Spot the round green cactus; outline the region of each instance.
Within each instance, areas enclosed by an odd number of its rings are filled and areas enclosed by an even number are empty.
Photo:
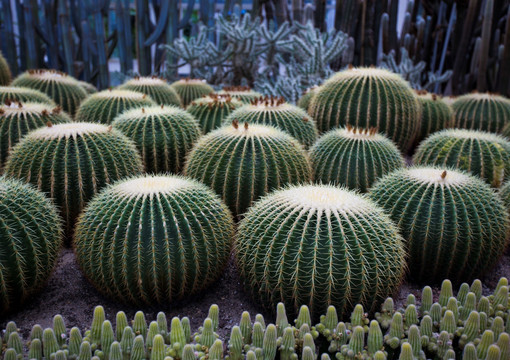
[[[309,106],[313,97],[317,91],[318,90],[318,86],[315,86],[308,88],[298,100],[297,105],[299,107],[306,111],[308,111]]]
[[[243,284],[256,301],[273,310],[278,302],[283,302],[291,312],[296,313],[301,305],[307,305],[316,319],[331,305],[335,305],[339,318],[351,313],[355,304],[360,303],[369,311],[375,310],[385,298],[397,290],[402,280],[406,267],[403,241],[395,226],[383,210],[367,198],[352,191],[329,185],[304,185],[291,187],[273,192],[255,203],[240,222],[235,243],[235,256]]]
[[[155,173],[162,172],[169,172],[176,173],[180,172],[184,164],[186,154],[190,151],[193,145],[201,135],[198,124],[192,115],[183,110],[173,106],[168,107],[160,106],[133,109],[118,115],[112,125],[134,141],[141,154],[144,165],[146,171]]]
[[[112,123],[115,117],[127,110],[135,108],[148,107],[156,105],[156,104],[151,98],[144,94],[137,92],[125,90],[105,90],[92,95],[81,104],[76,115],[76,120],[82,122],[87,122],[107,124]]]
[[[80,85],[89,95],[97,93],[97,88],[93,85],[85,81],[78,81],[78,82]]]
[[[2,250],[2,256],[0,260],[1,275],[0,280],[0,313],[4,313],[22,304],[28,298],[39,290],[46,282],[56,264],[61,245],[62,236],[61,220],[54,205],[40,192],[31,186],[15,180],[0,178],[0,246]]]
[[[80,217],[76,227],[74,246],[78,262],[85,275],[99,291],[119,301],[138,304],[165,303],[192,295],[207,287],[220,276],[229,259],[231,238],[233,234],[233,222],[231,214],[218,197],[206,186],[192,180],[176,176],[144,176],[121,181],[108,187],[91,201]]]
[[[0,86],[5,86],[10,84],[12,80],[12,76],[9,65],[4,57],[0,51]]]
[[[382,178],[370,191],[370,197],[386,210],[398,227],[405,240],[409,255],[410,276],[421,282],[426,281],[437,282],[447,278],[455,282],[467,281],[480,275],[494,265],[502,254],[506,244],[509,227],[508,215],[502,201],[489,186],[479,179],[464,172],[434,167],[416,167],[396,171]]]
[[[302,146],[296,140],[285,133],[275,128],[262,125],[239,125],[235,120],[231,126],[227,126],[214,131],[201,138],[190,153],[185,168],[185,174],[206,183],[220,195],[235,215],[242,215],[252,203],[261,196],[274,189],[290,184],[305,182],[310,180],[311,171],[307,155]]]
[[[179,80],[171,84],[171,86],[176,92],[179,96],[181,100],[183,106],[186,107],[194,100],[199,98],[210,94],[214,92],[214,90],[205,80],[195,79],[190,79],[188,78]]]
[[[309,113],[316,122],[320,132],[324,132],[334,128],[349,125],[356,127],[365,128],[376,127],[380,133],[385,133],[404,152],[410,149],[420,128],[421,110],[421,105],[407,82],[397,74],[392,73],[388,70],[373,68],[354,68],[337,73],[320,86],[312,100],[309,107]]]
[[[505,126],[510,123],[510,100],[501,96],[487,93],[475,93],[465,95],[455,98],[452,104],[453,112],[453,116],[452,127],[486,131],[496,133],[501,132]]]
[[[7,101],[22,102],[26,102],[41,103],[53,106],[56,106],[55,102],[51,99],[45,94],[39,91],[28,88],[8,86],[4,87],[0,85],[0,104],[3,104]]]
[[[421,128],[415,140],[415,144],[419,144],[424,139],[433,133],[444,129],[450,127],[452,119],[452,111],[451,106],[444,102],[442,98],[435,94],[429,93],[425,91],[418,91],[417,95],[422,107]]]
[[[197,119],[204,134],[205,134],[222,126],[223,121],[236,109],[244,105],[240,100],[233,98],[229,95],[210,94],[210,95],[197,99],[193,100],[186,109],[191,114]]]
[[[45,126],[49,123],[53,124],[66,123],[73,121],[67,114],[61,111],[59,107],[54,108],[48,105],[35,103],[8,102],[8,104],[0,107],[0,170],[3,166],[8,154],[14,145],[18,143],[28,132],[37,128]]]
[[[404,159],[396,145],[384,136],[376,133],[375,129],[358,129],[348,126],[345,128],[332,130],[322,136],[310,150],[310,155],[316,181],[328,184],[343,185],[351,189],[357,189],[365,193],[376,180],[388,173],[405,165]]]
[[[217,93],[223,95],[227,94],[234,98],[239,100],[245,104],[249,104],[253,101],[261,97],[263,95],[253,90],[248,86],[225,86],[222,90]]]
[[[50,97],[58,105],[62,107],[64,111],[74,116],[80,104],[88,95],[76,79],[64,73],[54,70],[30,70],[20,75],[12,82],[12,86],[25,87],[41,91]]]
[[[420,144],[413,158],[414,163],[420,165],[427,165],[448,166],[467,171],[482,178],[493,187],[499,187],[510,173],[510,142],[500,135],[479,131],[460,129],[447,129],[431,135]]]
[[[76,218],[90,198],[107,184],[130,175],[140,173],[143,169],[141,158],[133,142],[118,131],[104,125],[89,123],[70,123],[66,124],[51,125],[35,130],[27,135],[12,150],[8,158],[5,168],[6,176],[20,179],[33,184],[50,196],[59,208],[64,220],[66,236],[71,235],[74,223]]]
[[[155,102],[160,105],[168,105],[181,106],[181,99],[175,90],[164,80],[154,76],[152,77],[136,77],[128,81],[119,87],[118,89],[140,92],[147,95]]]
[[[510,214],[510,181],[508,181],[502,185],[499,190],[499,194],[503,201],[506,207]]]
[[[236,110],[225,120],[224,124],[229,124],[236,119],[240,123],[259,124],[273,126],[286,132],[302,143],[305,147],[309,147],[317,140],[318,132],[313,119],[303,110],[293,105],[286,103],[284,99],[271,96],[267,96],[253,100],[250,104]]]

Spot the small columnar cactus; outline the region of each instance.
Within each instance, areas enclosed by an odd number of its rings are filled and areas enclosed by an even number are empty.
[[[246,104],[250,104],[253,101],[261,97],[263,95],[253,90],[248,86],[225,86],[222,90],[217,93],[220,94],[227,94],[234,98],[235,98]]]
[[[297,106],[301,108],[306,111],[308,111],[309,106],[313,97],[318,89],[318,86],[314,86],[307,89],[306,90],[301,97],[297,102]]]
[[[364,196],[338,187],[322,185],[290,186],[266,196],[254,204],[240,222],[235,244],[235,255],[242,281],[255,300],[268,308],[274,308],[277,302],[282,302],[295,313],[302,304],[308,305],[315,318],[333,304],[341,317],[351,312],[354,304],[361,302],[371,311],[387,296],[393,293],[401,283],[405,270],[405,252],[403,242],[395,226],[381,208]]]
[[[475,93],[465,95],[455,98],[452,104],[453,112],[452,127],[475,130],[481,130],[496,133],[502,132],[505,126],[510,123],[510,100],[501,96],[487,93]]]
[[[181,99],[175,90],[163,79],[153,76],[151,77],[135,77],[117,88],[119,89],[133,91],[142,93],[147,95],[155,102],[160,105],[177,106],[181,106]]]
[[[87,92],[87,94],[91,95],[92,94],[97,93],[97,88],[93,85],[85,81],[78,81],[78,82],[83,89]]]
[[[276,128],[262,125],[250,125],[246,123],[241,125],[235,120],[231,126],[227,126],[214,131],[201,138],[189,154],[185,168],[186,175],[190,176],[208,185],[220,195],[235,215],[242,215],[253,201],[270,191],[286,185],[310,181],[311,171],[307,155],[302,146],[298,141]]]
[[[0,313],[4,313],[20,305],[28,298],[39,290],[47,281],[56,263],[60,249],[62,232],[61,221],[53,204],[40,192],[31,186],[14,180],[0,178],[0,234],[0,247],[2,251],[0,262],[1,275],[0,280]]]
[[[399,228],[406,242],[409,255],[410,276],[419,281],[438,281],[448,277],[457,282],[478,276],[495,264],[505,248],[509,226],[508,215],[501,199],[493,192],[489,186],[479,179],[462,172],[431,167],[416,167],[411,169],[398,170],[382,178],[370,191],[370,196],[385,209]]]
[[[233,232],[233,221],[230,212],[217,196],[203,184],[182,177],[172,176],[143,176],[122,181],[110,186],[93,199],[78,220],[75,233],[74,244],[78,262],[85,275],[99,291],[119,301],[140,304],[164,303],[191,295],[205,288],[220,276],[229,258],[231,237]],[[105,252],[97,253],[98,249],[109,249],[107,257]]]
[[[446,129],[431,135],[420,144],[415,153],[413,159],[414,163],[420,165],[429,165],[453,167],[462,170],[468,171],[484,180],[493,187],[499,187],[510,174],[510,142],[499,135],[480,131],[460,129]]]
[[[405,165],[404,159],[395,144],[384,136],[377,133],[375,129],[358,129],[348,126],[345,128],[332,130],[323,135],[310,150],[310,156],[316,181],[328,184],[343,185],[351,189],[357,189],[365,193],[376,180],[388,173]]]
[[[293,105],[286,103],[284,99],[271,96],[266,96],[253,100],[250,104],[236,110],[223,122],[229,124],[236,119],[240,123],[259,124],[273,126],[286,132],[302,143],[305,147],[309,147],[317,140],[318,132],[313,119],[303,110]]]
[[[11,149],[16,144],[30,131],[40,127],[46,126],[48,122],[55,124],[72,122],[71,118],[58,107],[53,107],[44,104],[34,103],[9,102],[5,106],[0,105],[0,168],[1,170]]]
[[[82,122],[86,122],[108,124],[112,123],[115,117],[130,109],[153,106],[156,105],[147,95],[137,92],[126,90],[105,90],[92,95],[81,104],[76,115],[76,120]]]
[[[54,70],[30,70],[20,75],[12,82],[12,86],[26,87],[41,91],[50,97],[58,105],[62,107],[64,111],[74,116],[80,104],[88,95],[76,79],[64,73]]]
[[[179,96],[181,100],[183,106],[186,107],[194,100],[210,94],[214,92],[214,89],[204,80],[199,79],[195,79],[186,78],[177,81],[171,84],[171,86]]]
[[[367,128],[374,127],[394,141],[399,147],[404,152],[410,149],[420,128],[421,110],[421,105],[407,82],[398,75],[383,69],[369,68],[353,68],[336,74],[319,87],[309,106],[309,113],[316,122],[320,132],[324,132],[334,128],[349,125],[356,127]]]
[[[107,184],[127,176],[139,173],[143,168],[140,156],[133,142],[118,131],[104,125],[88,123],[73,123],[53,125],[49,122],[46,127],[40,128],[28,134],[12,149],[5,167],[5,174],[10,177],[17,178],[35,185],[53,199],[58,207],[64,219],[66,236],[71,235],[75,219],[90,198]]]
[[[39,91],[28,88],[21,87],[7,86],[0,86],[0,104],[6,103],[6,101],[17,102],[27,102],[42,103],[47,105],[56,106],[55,102],[51,99],[45,94]]]
[[[12,76],[9,65],[4,57],[0,51],[0,86],[5,86],[10,84],[12,80]]]
[[[176,107],[153,106],[148,108],[138,108],[127,111],[116,117],[113,126],[134,141],[141,154],[146,171],[154,173],[163,172],[169,172],[176,173],[180,172],[184,164],[185,157],[201,134],[197,121],[186,111]]]
[[[415,144],[417,144],[433,133],[444,129],[450,127],[452,119],[452,109],[440,96],[424,91],[417,91],[417,97],[422,106],[421,127],[415,140]]]
[[[204,134],[205,134],[222,126],[223,121],[236,109],[244,105],[240,100],[233,98],[229,95],[210,94],[210,95],[194,100],[185,109],[197,119]]]

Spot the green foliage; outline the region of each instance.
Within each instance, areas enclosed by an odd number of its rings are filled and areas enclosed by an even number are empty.
[[[194,100],[210,94],[214,92],[214,90],[205,80],[195,79],[190,79],[188,78],[179,80],[171,84],[171,86],[179,96],[181,100],[183,106],[186,107]]]
[[[31,89],[30,88],[10,86],[0,86],[0,103],[4,104],[9,101],[12,102],[21,102],[23,103],[27,102],[40,103],[45,104],[51,106],[56,106],[55,102],[51,99],[44,93],[40,91]]]
[[[186,111],[193,115],[197,119],[204,134],[205,134],[220,127],[225,119],[235,110],[243,106],[242,102],[236,98],[231,97],[229,94],[210,94],[210,95],[194,100],[190,103],[186,109]]]
[[[474,130],[480,130],[495,133],[499,133],[504,132],[505,126],[510,123],[510,100],[504,97],[487,93],[474,93],[461,96],[455,99],[452,105],[453,111],[452,127]],[[506,135],[510,134],[508,131]]]
[[[429,93],[425,91],[418,91],[417,94],[422,107],[421,126],[420,130],[415,140],[415,144],[419,144],[424,139],[433,133],[444,129],[450,127],[452,119],[452,109],[442,98],[435,94]]]
[[[136,77],[119,86],[118,89],[139,92],[147,95],[155,102],[159,105],[177,106],[181,106],[181,99],[175,90],[164,80],[154,76],[152,77]]]
[[[146,176],[124,180],[109,187],[92,200],[77,222],[74,244],[78,262],[83,272],[99,291],[116,300],[128,303],[145,304],[163,303],[188,296],[205,288],[220,276],[229,257],[230,241],[233,230],[233,223],[230,212],[212,191],[197,182],[176,176]],[[113,249],[108,254],[96,251],[103,248]],[[107,217],[109,221],[103,221],[103,217]]]
[[[6,86],[10,84],[12,80],[12,76],[11,71],[7,62],[1,52],[0,53],[0,86]]]

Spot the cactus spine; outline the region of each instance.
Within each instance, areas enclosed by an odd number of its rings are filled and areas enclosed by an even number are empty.
[[[313,97],[317,91],[318,90],[318,86],[315,86],[308,88],[298,100],[296,105],[306,111],[308,111],[308,109]]]
[[[415,140],[415,144],[419,144],[424,139],[433,133],[444,129],[450,127],[452,116],[452,109],[440,96],[424,91],[417,91],[418,99],[422,106],[421,127]]]
[[[253,90],[248,86],[225,86],[222,90],[217,93],[223,95],[227,94],[234,98],[239,100],[245,104],[249,104],[253,101],[261,97],[263,95]]]
[[[12,80],[12,76],[9,65],[8,64],[2,53],[0,51],[0,86],[5,86],[10,84]]]
[[[46,94],[34,89],[26,88],[22,87],[6,86],[0,86],[0,104],[4,104],[8,101],[13,102],[20,102],[24,103],[27,102],[40,103],[45,104],[51,106],[56,106],[55,102],[51,99]]]
[[[452,127],[475,130],[480,130],[495,133],[501,133],[507,124],[510,123],[510,100],[501,96],[485,93],[475,93],[462,96],[456,98],[452,104],[453,112]]]
[[[97,88],[93,85],[85,81],[78,81],[78,82],[80,85],[86,92],[89,95],[97,93]]]
[[[175,90],[163,79],[154,76],[152,77],[136,77],[119,86],[118,89],[139,92],[145,94],[150,97],[153,101],[159,105],[176,106],[181,106],[181,99]]]
[[[186,107],[194,100],[210,94],[214,92],[214,89],[204,80],[187,78],[179,80],[171,84],[171,86],[179,96],[181,100],[183,106]]]
[[[186,109],[186,111],[193,115],[197,119],[204,134],[205,134],[222,126],[223,121],[235,110],[244,105],[240,100],[233,98],[227,94],[222,95],[216,94],[210,94],[210,95],[194,100],[190,103]]]

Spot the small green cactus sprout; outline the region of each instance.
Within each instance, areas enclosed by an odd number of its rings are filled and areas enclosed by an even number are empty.
[[[7,102],[20,102],[24,103],[27,102],[44,104],[51,107],[55,107],[56,105],[54,101],[44,93],[40,91],[28,88],[23,87],[11,86],[0,86],[0,104],[4,104]]]
[[[213,330],[216,331],[218,330],[219,324],[219,309],[218,305],[214,304],[210,306],[207,317],[211,319],[213,324]]]
[[[242,335],[244,343],[245,344],[251,344],[252,340],[252,324],[251,320],[250,315],[247,311],[244,311],[241,316],[240,324],[240,328]]]
[[[396,312],[393,316],[393,318],[389,329],[389,333],[384,337],[385,343],[389,345],[393,350],[399,347],[401,340],[404,336],[403,320],[402,313]]]
[[[324,322],[326,329],[333,331],[338,323],[338,317],[336,309],[334,306],[328,306]]]
[[[503,318],[499,316],[496,316],[493,320],[491,327],[491,329],[494,334],[495,339],[497,339],[498,338],[500,334],[504,332],[505,324]]]
[[[495,344],[491,344],[493,345],[490,345],[487,352],[487,357],[486,355],[485,360],[500,360],[500,351],[499,347]]]
[[[309,307],[305,305],[302,305],[299,310],[299,312],[297,318],[295,322],[297,328],[300,328],[305,324],[311,327],[312,323]]]
[[[191,330],[190,321],[188,317],[183,317],[181,320],[181,325],[182,325],[185,337],[187,344],[191,339]]]
[[[243,340],[241,331],[239,326],[233,326],[232,328],[228,346],[229,354],[229,359],[232,360],[242,360],[243,358],[243,353],[242,355],[243,347]]]
[[[233,98],[227,94],[222,95],[216,94],[210,94],[210,95],[194,100],[189,104],[186,110],[198,120],[201,129],[204,134],[221,127],[225,119],[235,110],[243,106],[243,104],[240,100]]]
[[[490,346],[495,342],[494,333],[490,330],[485,330],[482,335],[481,339],[477,347],[477,353],[480,359],[485,359],[487,355]]]
[[[108,358],[111,345],[115,340],[114,337],[114,333],[112,325],[110,321],[109,320],[105,320],[102,325],[101,334],[100,345],[101,343],[101,349],[107,359]]]
[[[500,350],[500,359],[509,359],[510,357],[510,336],[508,333],[504,332],[499,335],[498,340],[496,343]]]
[[[461,307],[459,311],[460,319],[462,320],[466,320],[469,316],[472,311],[476,310],[476,296],[473,292],[469,292],[466,297],[466,299],[463,306]]]
[[[276,316],[276,324],[278,332],[278,336],[282,336],[285,329],[290,326],[288,320],[286,313],[285,305],[283,303],[279,302],[277,305]],[[333,329],[337,326],[338,320],[333,324]],[[328,315],[329,313],[329,307],[328,309]]]
[[[150,321],[148,332],[147,332],[145,344],[149,352],[153,345],[153,340],[156,335],[159,334],[159,327],[156,321],[152,321],[151,323]]]
[[[368,353],[373,355],[375,353],[383,348],[383,335],[380,327],[378,322],[376,320],[372,320],[370,323],[367,340],[368,348]]]
[[[196,360],[195,352],[193,346],[189,344],[188,344],[184,346],[183,351],[182,360]],[[232,360],[234,360],[233,358]]]
[[[294,334],[294,333],[291,327],[286,327],[283,331],[283,333],[280,348],[279,347],[280,355],[280,359],[283,360],[292,360],[293,356],[294,354],[295,356],[295,350],[296,340]]]
[[[355,354],[359,354],[363,351],[364,345],[364,330],[362,326],[355,326],[348,344],[350,350],[352,350]]]
[[[61,347],[66,343],[67,333],[64,321],[61,315],[55,315],[53,319],[53,329],[59,345]]]
[[[144,338],[146,338],[147,332],[147,323],[145,318],[145,314],[141,311],[137,311],[135,314],[133,321],[133,330],[136,336],[140,335]]]
[[[181,100],[183,106],[186,107],[194,100],[210,94],[214,92],[214,90],[205,80],[195,79],[190,79],[188,78],[179,80],[171,84],[171,86],[179,96]]]
[[[262,346],[264,354],[264,360],[272,360],[276,357],[277,349],[277,331],[275,325],[269,324],[265,332],[263,340],[263,346]],[[313,343],[313,338],[312,341]]]
[[[351,318],[350,318],[352,327],[353,326],[362,326],[364,325],[363,321],[364,311],[363,306],[360,304],[356,304],[351,314]]]
[[[174,348],[177,352],[178,356],[182,358],[182,353],[185,345],[187,344],[187,340],[181,322],[178,317],[173,317],[171,323],[170,338],[170,342]]]
[[[123,360],[122,351],[120,344],[118,341],[115,341],[111,344],[108,355],[108,360]]]
[[[75,327],[73,327],[70,331],[69,341],[68,348],[69,356],[74,358],[78,357],[78,356],[80,352],[80,347],[83,340],[81,333],[79,328]]]
[[[130,357],[135,337],[135,335],[131,327],[127,326],[129,327],[125,327],[122,336],[120,344],[121,345],[122,353],[125,359]]]
[[[426,315],[421,319],[420,324],[420,331],[421,335],[426,336],[430,338],[433,334],[433,323],[432,318],[428,315]]]
[[[0,86],[5,86],[10,84],[12,80],[12,76],[11,71],[6,59],[5,58],[1,52],[0,53]]]
[[[101,332],[103,323],[105,320],[105,312],[103,306],[100,306],[100,305],[95,307],[93,314],[92,322],[91,327],[91,332],[90,336],[92,344],[93,343],[100,343],[101,337]]]
[[[165,341],[166,342],[170,342],[170,334],[168,330],[168,325],[166,316],[164,312],[158,312],[157,317],[156,317],[159,330],[159,333],[164,337]],[[184,331],[182,328],[182,324],[181,327],[184,339],[186,341],[184,333]],[[179,323],[180,325],[180,320]]]
[[[413,354],[413,349],[410,343],[406,342],[403,342],[401,346],[401,352],[400,350],[399,360],[412,360],[414,359]]]
[[[438,95],[422,90],[417,92],[417,97],[422,106],[421,127],[415,140],[415,144],[417,144],[433,133],[444,129],[450,127],[452,116],[452,108]]]
[[[9,348],[5,351],[3,359],[6,360],[19,360],[16,352],[15,349]]]
[[[158,334],[154,336],[151,350],[151,354],[150,359],[153,360],[164,360],[165,358],[165,347],[164,338],[159,334]]]
[[[136,77],[126,82],[117,88],[120,90],[125,90],[139,92],[148,96],[156,103],[159,105],[176,106],[181,106],[181,99],[175,90],[163,79],[153,76],[151,77]]]
[[[206,318],[204,321],[201,334],[199,336],[198,343],[203,346],[208,347],[208,348],[212,346],[216,338],[214,332],[212,319]]]
[[[411,304],[410,305],[406,307],[404,315],[405,319],[405,323],[406,327],[410,327],[411,325],[418,324],[418,314],[415,305]]]
[[[478,301],[481,299],[482,295],[482,284],[480,280],[479,279],[475,279],[472,284],[470,288],[470,291],[474,293],[476,296],[476,300]]]
[[[33,326],[30,333],[30,341],[35,340],[33,339],[38,339],[42,340],[43,332],[43,331],[42,327],[38,324],[37,324]]]
[[[98,91],[96,87],[93,85],[85,81],[78,81],[79,85],[85,90],[88,95],[94,94]]]
[[[393,315],[395,311],[394,303],[393,299],[389,296],[384,302],[381,307],[381,311],[376,313],[375,316],[377,320],[380,324],[383,329],[388,329],[392,320]]]
[[[405,165],[404,158],[394,143],[384,136],[377,133],[375,128],[367,129],[353,128],[349,125],[345,128],[332,130],[323,135],[310,150],[310,154],[316,181],[328,184],[343,185],[351,189],[357,189],[365,193],[377,179],[394,170],[401,168]]]
[[[223,358],[223,343],[221,340],[217,339],[210,348],[209,351],[209,360],[222,360]]]
[[[456,324],[454,315],[452,311],[448,310],[447,310],[441,320],[440,325],[440,332],[445,331],[449,333],[450,334],[454,334],[456,329]]]
[[[478,360],[478,358],[475,345],[472,343],[470,343],[465,346],[463,351],[462,358],[464,360]]]
[[[55,353],[54,358],[54,360],[67,360],[67,357],[66,352],[63,351],[63,350],[59,350]]]
[[[469,285],[466,283],[462,283],[457,294],[457,299],[460,305],[464,305],[465,302],[468,294],[470,292]]]
[[[121,342],[124,331],[125,328],[129,326],[126,314],[122,311],[118,311],[116,315],[115,329],[116,335],[116,339]]]
[[[465,129],[480,130],[496,133],[501,133],[507,124],[510,123],[510,100],[504,97],[498,95],[486,93],[473,93],[465,95],[456,98],[452,105],[453,110],[452,127]]]
[[[463,332],[459,341],[460,345],[463,346],[471,342],[479,335],[480,329],[480,317],[478,311],[472,311],[467,319],[464,323]]]
[[[59,350],[59,346],[57,342],[53,329],[49,328],[46,328],[43,333],[43,351],[45,359],[50,359],[51,355],[55,353]]]
[[[308,109],[313,97],[317,91],[318,90],[318,86],[313,86],[307,89],[306,89],[302,96],[298,99],[297,104],[297,106],[301,108],[306,111],[308,111]]]
[[[447,279],[446,279],[442,281],[441,286],[438,302],[442,307],[446,307],[448,303],[449,299],[453,297],[453,287],[451,281]]]
[[[409,253],[410,274],[419,281],[437,281],[446,277],[458,281],[472,278],[487,270],[501,255],[505,247],[509,224],[506,210],[501,200],[491,189],[478,178],[459,171],[432,167],[415,167],[393,172],[382,179],[371,189],[370,196],[386,210],[399,227],[406,242]],[[450,283],[448,294],[441,292],[440,301],[441,306],[446,306],[449,298],[453,296]],[[413,194],[411,199],[403,195]]]
[[[425,286],[422,291],[421,298],[421,303],[420,310],[423,314],[424,313],[429,311],[432,305],[433,301],[433,297],[432,288],[429,286]]]
[[[260,93],[255,91],[248,86],[225,86],[216,94],[223,95],[228,95],[234,98],[239,100],[245,104],[249,104],[253,101],[261,97],[263,95]]]
[[[255,322],[253,326],[252,337],[252,346],[255,348],[260,348],[263,346],[264,334],[264,330],[262,326],[259,322]]]
[[[145,359],[146,355],[143,335],[139,335],[135,337],[132,348],[131,353],[131,360],[140,360]]]
[[[18,333],[16,332],[11,332],[9,336],[7,343],[7,348],[13,348],[16,352],[18,354],[22,354],[23,352],[23,345],[21,341],[21,339]]]
[[[374,355],[374,360],[385,360],[387,359],[387,355],[382,351],[377,351]]]
[[[42,344],[41,339],[37,338],[30,341],[29,351],[28,355],[29,359],[31,359],[42,360],[43,356],[42,348]]]
[[[262,314],[256,314],[255,318],[255,322],[259,322],[262,326],[265,331],[265,329],[266,327],[264,318]]]

